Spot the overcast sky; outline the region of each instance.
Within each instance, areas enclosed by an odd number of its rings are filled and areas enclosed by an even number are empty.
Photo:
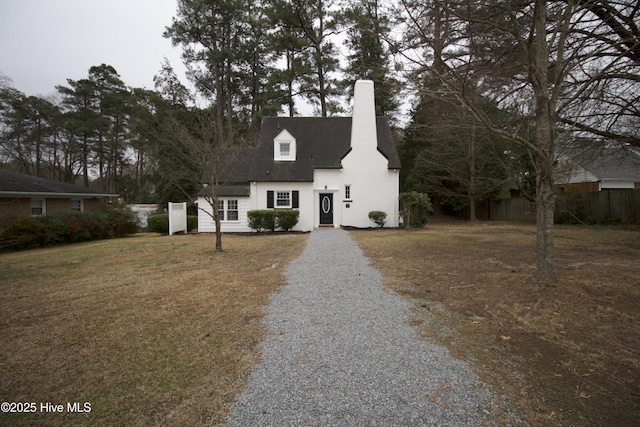
[[[11,79],[16,89],[29,95],[45,96],[55,93],[55,85],[66,85],[68,78],[75,80],[87,77],[89,68],[103,63],[113,66],[127,86],[154,89],[153,78],[160,70],[164,57],[168,59],[181,80],[186,84],[183,65],[180,59],[181,49],[162,36],[165,27],[170,25],[176,13],[176,0],[0,0],[0,72]]]

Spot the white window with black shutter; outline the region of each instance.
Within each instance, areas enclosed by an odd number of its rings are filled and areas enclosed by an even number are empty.
[[[295,190],[289,191],[273,191],[269,190],[271,191],[267,191],[267,208],[272,209],[299,209],[299,191]]]

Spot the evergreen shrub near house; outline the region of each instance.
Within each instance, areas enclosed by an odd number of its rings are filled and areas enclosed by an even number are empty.
[[[66,211],[56,211],[42,217],[41,220],[45,226],[44,244],[49,245],[53,245],[63,243],[72,243],[109,237],[109,221],[107,215],[102,212],[88,212]]]
[[[158,233],[158,234],[167,235],[169,231],[169,222],[167,213],[157,214],[148,216],[147,219],[148,231]],[[198,225],[198,219],[197,215],[187,215],[187,231],[191,231],[197,229]]]
[[[74,211],[57,211],[39,218],[45,226],[44,235],[44,245],[51,245],[116,237],[124,237],[137,233],[137,222],[135,213],[125,205],[115,204],[106,206],[96,210],[82,212]]]
[[[0,226],[0,251],[29,249],[40,246],[43,240],[45,225],[36,218],[30,217],[22,217],[14,216],[2,218],[2,226]]]
[[[108,237],[123,237],[135,234],[138,229],[138,223],[136,214],[125,204],[114,204],[105,206],[102,210],[106,215],[109,222]]]
[[[147,218],[148,232],[154,232],[160,234],[167,235],[169,227],[168,218],[168,213],[157,214],[148,216]]]
[[[247,212],[248,218],[248,224],[251,229],[259,232],[267,230],[270,231],[274,231],[278,228],[287,231],[291,230],[299,221],[299,210],[253,210]]]
[[[290,230],[298,223],[299,217],[299,210],[276,210],[276,227],[288,232]]]
[[[100,209],[83,212],[68,210],[51,212],[45,216],[16,218],[13,222],[0,230],[0,250],[15,250],[26,249],[41,246],[101,239],[113,237],[122,237],[134,234],[137,230],[137,223],[135,214],[125,205],[116,204],[109,206],[105,206]]]
[[[248,224],[251,229],[260,232],[265,230],[274,231],[276,227],[276,210],[252,210],[247,212],[248,220]]]
[[[187,215],[187,231],[189,232],[198,228],[198,216],[196,215]]]
[[[385,212],[381,211],[370,211],[368,215],[369,219],[373,221],[376,225],[381,228],[385,225],[386,221],[387,215]]]
[[[430,200],[427,194],[414,191],[402,193],[398,196],[402,205],[402,215],[404,227],[409,228],[422,228],[428,221],[429,215],[434,211]]]

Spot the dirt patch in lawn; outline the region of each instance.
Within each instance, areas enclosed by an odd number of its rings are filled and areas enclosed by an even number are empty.
[[[226,414],[233,397],[243,386],[257,356],[256,351],[265,331],[260,321],[270,294],[286,282],[282,272],[287,263],[299,256],[306,240],[306,235],[224,236],[224,253],[215,253],[213,235],[164,236],[141,235],[135,237],[14,253],[0,254],[0,401],[34,405],[35,413],[0,413],[0,425],[97,425],[147,426],[152,425],[217,425]],[[62,413],[46,413],[47,403],[63,406]],[[83,409],[84,413],[72,413],[70,409]],[[21,410],[33,407],[23,405],[13,408]]]
[[[499,393],[509,397],[524,419],[533,425],[565,426],[635,426],[640,418],[640,228],[616,227],[556,226],[556,251],[559,279],[554,286],[539,286],[529,280],[535,270],[535,226],[509,223],[469,223],[439,219],[418,231],[391,230],[373,231],[353,231],[352,235],[384,276],[388,287],[415,300],[414,322],[421,331],[449,348],[454,355],[470,362],[481,376]]]

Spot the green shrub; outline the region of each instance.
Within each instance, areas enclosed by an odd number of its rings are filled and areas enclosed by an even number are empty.
[[[135,215],[130,209],[123,205],[112,205],[96,210],[83,212],[66,210],[53,212],[38,219],[45,225],[43,244],[51,245],[63,243],[70,243],[114,237],[123,237],[137,233],[137,223]]]
[[[63,243],[72,243],[104,237],[92,235],[92,221],[91,214],[77,211],[64,210],[62,211],[56,211],[40,218],[45,227],[44,244],[53,245]]]
[[[380,227],[384,226],[386,222],[387,215],[385,212],[381,211],[370,211],[368,215],[369,219],[373,221],[374,223]]]
[[[189,231],[196,230],[198,227],[198,216],[196,215],[188,215],[187,218],[187,230]]]
[[[160,234],[167,235],[169,226],[168,213],[162,213],[148,216],[147,218],[148,232],[154,232]],[[198,225],[198,219],[197,215],[187,215],[187,231],[191,231],[197,229]]]
[[[43,240],[45,227],[43,223],[36,218],[28,217],[14,217],[12,218],[3,218],[2,226],[0,229],[0,251],[19,250],[32,248],[41,245]]]
[[[166,235],[168,234],[169,223],[168,222],[168,213],[163,213],[161,214],[151,215],[147,217],[148,231]]]
[[[260,232],[265,230],[274,231],[278,228],[288,232],[291,229],[298,223],[299,217],[299,210],[253,210],[247,212],[248,218],[248,224],[251,229]]]
[[[434,211],[430,200],[427,194],[414,191],[409,192],[401,193],[399,197],[403,207],[402,214],[404,226],[407,228],[422,228],[428,221],[429,215]]]
[[[258,232],[266,230],[274,231],[276,227],[276,210],[253,210],[247,212],[248,218],[248,224],[250,228]]]
[[[52,245],[100,239],[112,237],[122,237],[137,233],[137,222],[135,214],[126,205],[116,204],[91,211],[82,212],[69,210],[55,211],[40,217],[26,217],[17,219],[0,230],[0,249],[24,249],[44,245]]]
[[[298,223],[299,217],[299,210],[276,210],[276,227],[285,230],[283,231],[288,231],[294,227]]]
[[[106,214],[110,229],[109,230],[110,237],[125,237],[136,233],[138,228],[136,215],[125,203],[114,203],[114,204],[106,206],[100,211]]]

